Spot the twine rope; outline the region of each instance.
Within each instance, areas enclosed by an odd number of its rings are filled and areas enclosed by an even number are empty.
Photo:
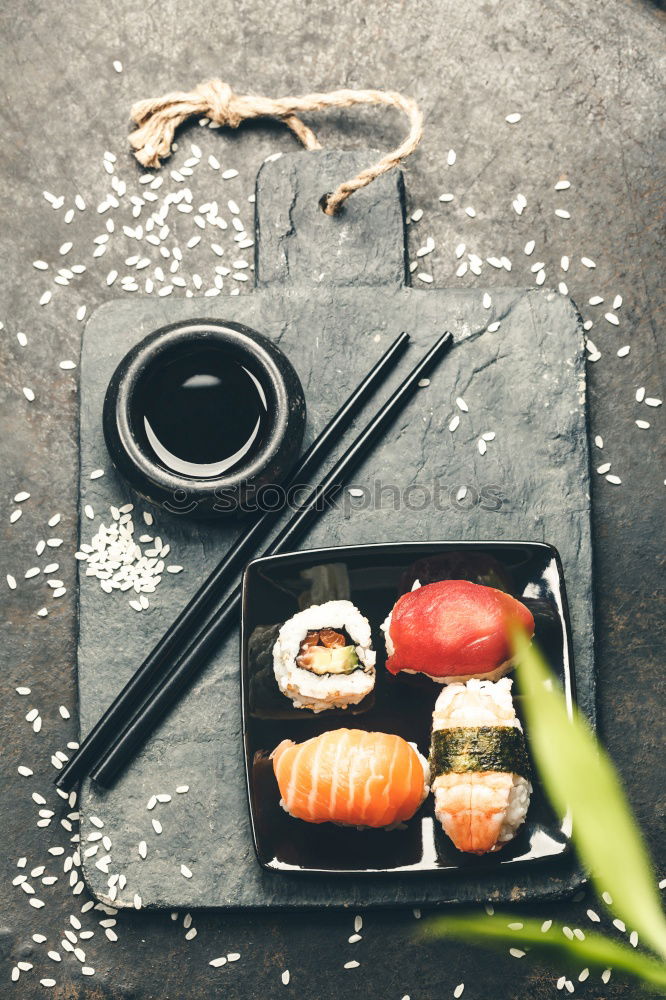
[[[262,96],[235,94],[229,85],[220,80],[212,80],[199,84],[192,92],[172,92],[160,98],[139,101],[131,108],[131,117],[138,127],[128,136],[138,161],[145,167],[155,168],[170,155],[176,129],[191,116],[206,117],[223,126],[237,128],[243,121],[265,117],[278,118],[289,128],[308,151],[322,148],[313,130],[298,117],[304,112],[361,105],[381,105],[395,108],[403,112],[409,120],[409,131],[402,143],[375,163],[339,185],[334,192],[323,194],[320,204],[326,215],[335,215],[350,195],[371,183],[375,179],[396,166],[414,151],[422,138],[424,117],[415,101],[397,92],[388,91],[343,89],[327,93],[313,93],[298,97],[270,98]]]

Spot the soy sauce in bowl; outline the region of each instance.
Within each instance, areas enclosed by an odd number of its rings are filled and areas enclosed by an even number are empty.
[[[142,497],[175,515],[201,518],[229,517],[252,509],[263,489],[279,487],[298,457],[305,427],[306,407],[302,385],[290,361],[272,339],[236,321],[203,319],[177,322],[158,329],[134,345],[120,361],[111,378],[105,397],[102,420],[105,442],[116,469]]]
[[[262,445],[267,427],[268,406],[265,391],[259,379],[236,357],[220,349],[201,346],[172,359],[163,359],[147,371],[140,393],[142,430],[148,447],[162,466],[179,475],[200,479],[215,478],[228,473],[257,454]]]

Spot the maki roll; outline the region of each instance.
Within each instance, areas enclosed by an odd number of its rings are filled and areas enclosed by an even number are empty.
[[[511,696],[511,680],[504,678],[495,683],[471,679],[466,684],[454,683],[443,689],[435,704],[430,755],[430,767],[437,819],[458,850],[478,854],[497,851],[513,838],[526,816],[531,796],[530,769],[522,727],[516,715]]]
[[[345,729],[327,732],[298,745],[287,739],[279,744],[271,756],[281,796],[280,804],[289,815],[308,822],[318,824],[326,822],[365,828],[394,827],[412,817],[428,793],[428,763],[413,746],[397,735]]]
[[[274,674],[281,692],[291,699],[296,708],[309,709],[316,713],[333,708],[344,708],[361,702],[374,688],[376,654],[371,645],[371,629],[368,621],[349,600],[336,600],[312,606],[296,614],[281,627],[273,649]]]
[[[496,680],[513,667],[510,645],[510,629],[517,626],[527,631],[531,638],[534,633],[534,618],[526,606],[503,591],[462,580],[445,580],[421,586],[417,583],[412,591],[400,597],[382,626],[388,655],[386,666],[391,673],[423,673],[438,683],[450,683],[475,677]]]

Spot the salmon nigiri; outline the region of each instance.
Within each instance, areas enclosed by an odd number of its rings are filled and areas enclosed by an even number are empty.
[[[412,745],[398,735],[343,729],[326,732],[299,745],[285,739],[272,753],[273,765],[281,796],[281,805],[291,816],[313,823],[331,822],[343,825],[375,828],[396,825],[411,818],[428,794],[428,764]]]
[[[386,666],[391,673],[396,674],[401,671],[423,673],[440,683],[461,682],[473,677],[495,680],[510,670],[513,664],[510,645],[511,628],[518,627],[526,631],[530,637],[534,634],[534,619],[529,609],[518,600],[503,591],[463,580],[445,580],[418,587],[400,597],[383,625],[388,655]]]

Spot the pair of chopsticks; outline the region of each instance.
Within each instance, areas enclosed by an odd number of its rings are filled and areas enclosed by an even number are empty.
[[[237,622],[241,600],[240,584],[220,603],[235,575],[283,512],[277,510],[258,513],[250,528],[239,537],[83,741],[80,747],[56,778],[55,785],[66,792],[81,778],[88,775],[102,787],[110,787],[205,663],[213,650]],[[304,505],[295,511],[263,554],[273,556],[294,546],[367,455],[417,389],[419,381],[436,365],[453,344],[452,333],[445,333],[436,342],[358,435],[334,466],[321,480]],[[287,486],[304,482],[342,434],[402,355],[410,338],[403,332],[379,360],[304,454],[290,474]]]

